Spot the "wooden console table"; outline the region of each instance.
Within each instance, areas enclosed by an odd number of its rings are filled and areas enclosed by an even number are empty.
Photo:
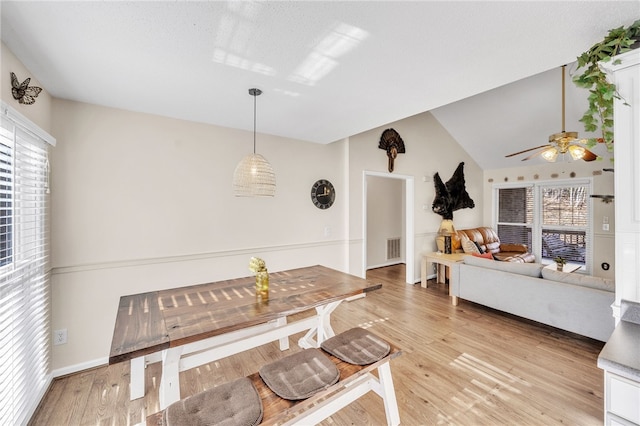
[[[288,336],[307,331],[298,343],[303,348],[318,347],[323,340],[334,335],[330,322],[330,315],[344,299],[381,288],[382,284],[372,284],[361,278],[318,265],[310,267],[270,273],[270,294],[267,300],[255,299],[255,276],[120,297],[109,360],[110,364],[126,361],[131,361],[131,378],[130,399],[143,398],[145,391],[145,365],[162,361],[159,395],[161,409],[180,399],[179,371],[184,371],[279,339],[281,350],[288,349]],[[314,309],[315,315],[288,323],[287,316]]]
[[[421,285],[423,288],[427,288],[427,267],[428,263],[436,264],[436,281],[440,283],[446,283],[446,268],[450,267],[454,264],[462,261],[466,253],[457,253],[447,254],[436,252],[427,252],[422,255],[421,264]],[[451,295],[451,281],[449,284],[450,291],[450,295],[452,298],[452,303],[454,306],[458,304],[457,296]]]

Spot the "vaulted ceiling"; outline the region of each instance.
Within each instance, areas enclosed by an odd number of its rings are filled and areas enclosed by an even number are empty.
[[[1,1],[2,40],[54,97],[247,130],[253,127],[253,99],[247,92],[253,86],[265,92],[258,99],[258,132],[318,143],[328,143],[429,110],[484,169],[518,166],[520,158],[505,159],[503,155],[545,143],[549,134],[560,132],[560,65],[571,63],[610,29],[631,23],[640,16],[640,2],[636,1],[561,1],[465,2],[451,1],[327,2],[221,1],[211,2],[27,2]],[[567,81],[567,130],[583,131],[577,120],[586,106],[586,92]]]

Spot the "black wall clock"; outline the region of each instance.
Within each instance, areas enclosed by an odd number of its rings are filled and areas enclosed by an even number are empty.
[[[333,185],[329,180],[321,179],[314,183],[311,190],[311,199],[313,203],[317,208],[322,209],[326,209],[331,207],[335,200],[335,190]]]

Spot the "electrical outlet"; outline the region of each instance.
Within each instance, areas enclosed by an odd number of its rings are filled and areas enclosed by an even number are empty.
[[[602,225],[603,231],[609,231],[609,225],[608,223],[605,223]]]
[[[53,345],[59,345],[66,344],[67,342],[67,329],[59,329],[61,330],[57,330],[53,331]]]

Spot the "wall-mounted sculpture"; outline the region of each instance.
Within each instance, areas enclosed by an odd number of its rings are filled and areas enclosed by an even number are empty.
[[[35,86],[29,86],[31,78],[27,78],[21,84],[14,72],[10,72],[11,77],[12,91],[13,98],[21,104],[31,105],[31,104],[35,103],[36,98],[42,90],[42,88]]]
[[[404,143],[398,132],[391,128],[385,130],[382,134],[380,139],[378,148],[386,151],[388,158],[388,171],[393,173],[394,169],[394,161],[398,153],[405,153],[405,148]]]
[[[469,195],[466,190],[463,167],[465,162],[460,162],[453,175],[446,183],[443,183],[437,171],[434,176],[435,196],[432,206],[432,211],[440,215],[446,220],[452,220],[454,211],[464,208],[474,208],[475,204]]]

